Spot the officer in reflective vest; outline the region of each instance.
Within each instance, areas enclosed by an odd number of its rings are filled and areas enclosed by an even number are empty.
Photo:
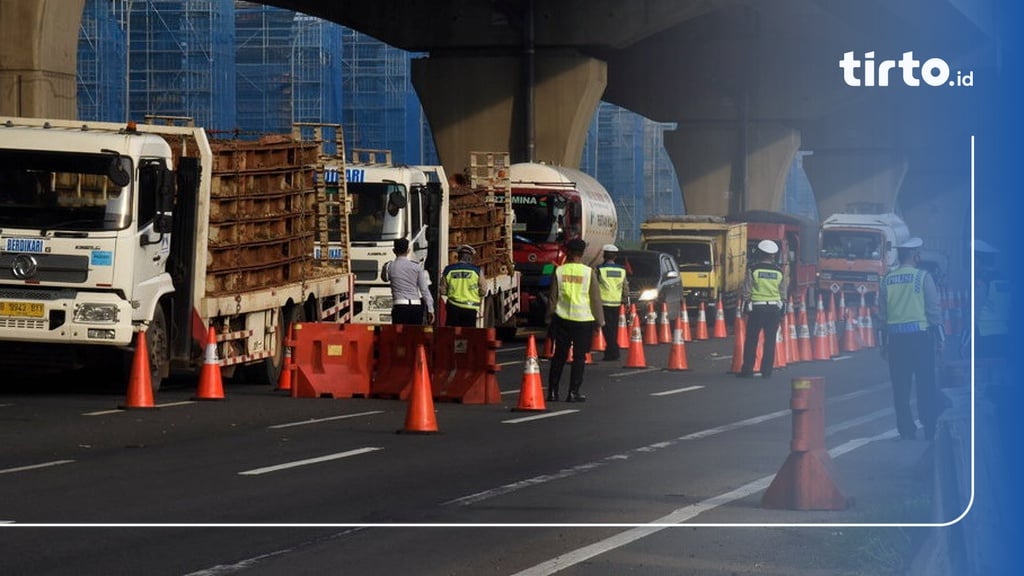
[[[883,323],[883,349],[889,361],[897,428],[902,440],[916,439],[917,427],[910,407],[910,396],[912,388],[916,389],[918,415],[924,428],[925,437],[930,441],[934,436],[937,419],[936,362],[936,350],[941,350],[943,339],[941,299],[933,280],[927,272],[916,267],[920,247],[923,243],[920,238],[914,237],[897,246],[899,265],[884,276],[879,293],[879,315]]]
[[[780,268],[774,262],[774,257],[779,251],[778,245],[771,240],[761,240],[757,247],[758,259],[748,270],[742,296],[747,305],[746,336],[745,334],[743,361],[738,377],[752,377],[759,339],[759,335],[763,333],[763,345],[760,372],[763,378],[771,377],[773,368],[777,335],[783,304],[783,296],[788,290],[788,281]]]
[[[559,381],[571,349],[573,356],[567,402],[582,402],[587,399],[580,392],[584,374],[586,355],[590,350],[594,328],[604,324],[598,281],[594,270],[581,262],[587,244],[582,239],[572,239],[566,245],[567,261],[555,270],[549,296],[551,303],[546,319],[549,329],[549,336],[554,338],[554,353],[550,365],[547,400],[555,402],[558,398]]]
[[[1009,319],[1011,303],[1009,283],[999,272],[996,263],[999,251],[983,240],[975,239],[974,244],[975,268],[976,272],[974,281],[975,309],[974,332],[976,337],[974,352],[976,358],[1007,358],[1009,354]]]
[[[485,279],[481,269],[472,263],[475,250],[472,246],[462,245],[457,248],[458,261],[449,265],[443,270],[439,289],[442,296],[445,296],[445,310],[446,314],[445,325],[450,326],[457,326],[476,327],[480,309],[482,296],[486,291]]]
[[[596,267],[604,319],[603,333],[606,347],[603,358],[604,361],[613,361],[619,359],[620,355],[616,332],[620,307],[628,301],[629,288],[625,268],[615,262],[619,250],[614,244],[605,244],[603,248],[604,262]]]

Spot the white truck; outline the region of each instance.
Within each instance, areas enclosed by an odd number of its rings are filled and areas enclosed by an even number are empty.
[[[512,256],[512,212],[508,190],[508,156],[502,153],[475,152],[471,154],[468,183],[460,174],[450,182],[442,166],[410,166],[393,164],[389,150],[354,150],[345,174],[352,208],[349,218],[352,269],[355,279],[353,323],[390,324],[392,301],[390,288],[383,275],[384,266],[394,259],[393,242],[400,238],[410,239],[411,259],[424,263],[432,283],[432,295],[436,305],[438,281],[443,268],[453,261],[456,248],[463,244],[473,245],[477,253],[473,261],[483,270],[486,286],[478,327],[496,328],[504,339],[514,334],[519,302],[519,275],[514,268]]]
[[[3,117],[0,121],[0,357],[6,366],[29,364],[95,369],[98,379],[127,386],[136,333],[145,333],[154,390],[172,373],[198,374],[209,327],[214,327],[224,377],[235,376],[238,368],[252,381],[275,384],[282,363],[284,338],[289,322],[305,319],[344,321],[349,315],[352,280],[345,258],[314,260],[314,242],[326,242],[330,222],[339,241],[344,233],[344,180],[328,176],[344,173],[340,127],[329,125],[298,126],[295,131],[322,136],[325,130],[338,132],[332,141],[278,135],[255,141],[210,142],[204,130],[183,119],[166,119],[160,124],[86,122]],[[340,147],[340,155],[326,152],[331,144]]]

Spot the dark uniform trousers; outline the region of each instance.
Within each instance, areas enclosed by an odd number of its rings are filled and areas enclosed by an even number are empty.
[[[391,324],[423,325],[425,320],[424,316],[425,308],[422,304],[405,304],[397,305],[392,306],[392,317]]]
[[[573,356],[570,375],[569,390],[571,394],[577,394],[582,383],[585,368],[586,354],[590,352],[593,334],[596,323],[592,321],[571,321],[554,315],[549,329],[555,343],[553,356],[551,360],[549,376],[549,396],[557,397],[559,382],[571,348]]]
[[[477,310],[456,306],[449,300],[445,302],[446,309],[445,310],[446,315],[445,322],[447,326],[475,327],[477,319]]]
[[[617,338],[618,317],[620,306],[603,306],[603,310],[605,323],[602,329],[606,347],[603,358],[605,360],[615,360],[619,358],[620,354],[620,349],[618,345]]]
[[[748,375],[752,373],[755,362],[759,337],[759,333],[764,332],[762,357],[760,371],[763,377],[769,377],[773,369],[775,353],[777,332],[781,317],[781,308],[776,304],[762,304],[754,303],[747,319],[743,359],[741,374]]]
[[[931,439],[934,435],[937,421],[936,406],[937,401],[935,383],[935,346],[932,336],[926,331],[909,333],[888,333],[887,351],[898,430],[902,438],[909,439],[916,437],[916,426],[910,404],[912,386],[916,389],[917,411],[923,427],[926,438]]]

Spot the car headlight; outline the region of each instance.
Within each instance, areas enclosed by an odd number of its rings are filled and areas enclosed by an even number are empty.
[[[656,300],[658,296],[658,289],[646,289],[640,292],[639,301],[649,301]]]
[[[95,323],[116,324],[118,321],[119,311],[116,304],[83,303],[75,305],[74,316],[74,321],[82,323]]]

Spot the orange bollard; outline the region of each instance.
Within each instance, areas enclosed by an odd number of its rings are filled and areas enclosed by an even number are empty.
[[[742,315],[742,301],[737,306],[734,322],[734,338],[733,357],[729,373],[737,373],[741,372],[744,352],[746,328],[745,327],[745,322]]]
[[[697,322],[697,326],[695,338],[698,340],[705,340],[709,339],[705,304],[702,300],[699,306],[699,310]]]
[[[685,344],[681,319],[677,317],[676,321],[676,325],[673,331],[673,336],[667,370],[672,371],[684,371],[689,370],[686,355]]]
[[[715,320],[712,335],[715,338],[727,338],[727,330],[724,309],[720,294],[716,305]]]
[[[530,334],[528,341],[525,364],[521,381],[520,396],[518,406],[512,411],[547,411],[546,407],[534,335]]]
[[[155,409],[152,387],[152,379],[148,348],[145,332],[135,332],[135,341],[136,341],[125,404],[117,406],[121,409]]]
[[[290,392],[292,388],[292,381],[294,366],[292,351],[294,344],[294,340],[293,325],[289,324],[287,338],[284,343],[284,357],[278,381],[276,390]]]
[[[618,329],[616,337],[619,350],[620,349],[627,349],[629,345],[629,328],[626,316],[626,309],[625,305],[620,305],[618,320]]]
[[[647,368],[640,325],[639,317],[634,315],[631,331],[630,343],[628,349],[627,361],[624,367],[629,368]]]
[[[217,355],[216,342],[216,333],[214,327],[210,325],[205,348],[203,365],[201,370],[196,397],[192,399],[199,400],[221,400],[225,398],[224,394],[219,360]]]
[[[664,344],[666,343],[671,344],[673,341],[671,322],[669,318],[667,303],[662,302],[661,314],[659,320],[659,332],[658,337],[659,343]]]
[[[429,371],[424,344],[418,344],[408,408],[404,428],[396,432],[401,433],[431,434],[439,431],[435,415]]]
[[[643,335],[643,343],[646,345],[658,345],[657,315],[652,302],[648,302],[648,310],[645,319],[645,323]]]
[[[683,324],[683,333],[684,341],[689,342],[693,340],[691,332],[690,320],[688,314],[688,309],[686,304],[684,300],[681,306],[680,316],[681,316]]]
[[[791,452],[762,497],[762,507],[773,509],[812,510],[845,510],[850,503],[837,485],[834,463],[825,448],[824,389],[824,379],[819,376],[793,379],[791,396],[792,428]]]

